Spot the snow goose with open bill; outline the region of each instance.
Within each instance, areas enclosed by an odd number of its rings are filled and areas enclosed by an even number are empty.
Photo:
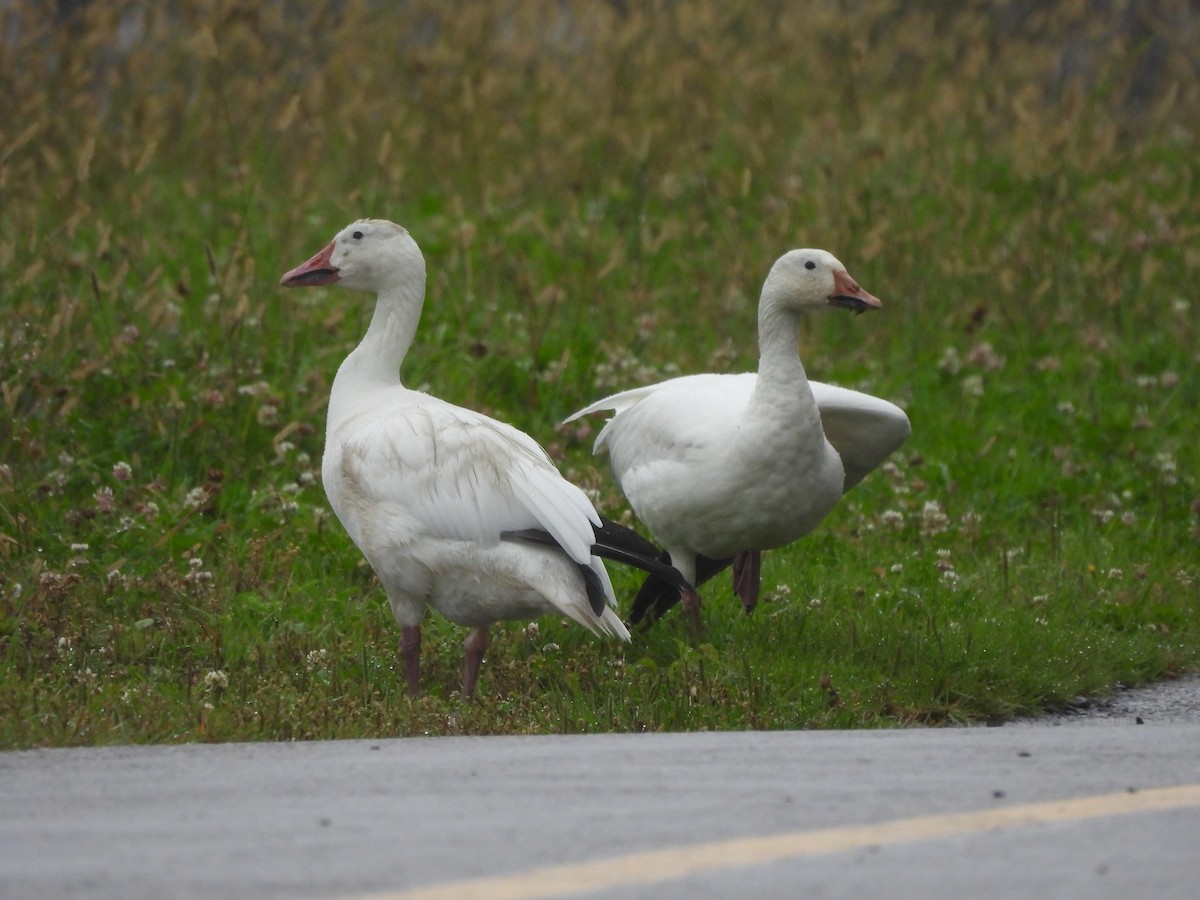
[[[414,337],[423,305],[426,275],[423,253],[405,228],[384,220],[364,219],[347,226],[319,253],[280,279],[289,288],[334,284],[378,295],[366,335],[341,365],[332,384],[322,468],[323,484],[334,512],[381,581],[402,634],[399,645],[410,695],[419,692],[420,624],[427,605],[453,622],[473,628],[466,640],[462,695],[472,695],[486,646],[488,625],[500,620],[564,614],[596,634],[630,640],[628,630],[610,608],[616,601],[601,555],[646,569],[678,590],[690,590],[676,571],[658,560],[658,549],[632,532],[601,519],[582,490],[562,477],[541,447],[525,433],[496,420],[403,386],[398,371]]]
[[[594,452],[607,452],[615,477],[633,509],[689,584],[697,586],[732,563],[734,590],[749,613],[759,595],[761,551],[787,545],[813,530],[847,491],[881,463],[911,433],[908,418],[896,405],[863,393],[809,381],[798,353],[800,316],[810,310],[840,308],[860,313],[882,306],[879,300],[859,286],[835,257],[820,249],[790,250],[775,262],[763,286],[758,311],[760,359],[758,373],[690,375],[619,393],[593,403],[566,420],[605,410],[614,413],[596,438]],[[650,574],[635,600],[629,621],[658,617],[681,598],[688,618],[698,627],[700,598],[692,587],[678,591]]]

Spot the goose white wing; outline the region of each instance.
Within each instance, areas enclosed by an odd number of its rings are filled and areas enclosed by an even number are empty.
[[[439,538],[465,540],[492,547],[500,541],[502,532],[537,527],[549,532],[575,562],[590,564],[595,525],[600,519],[583,491],[562,477],[536,441],[511,426],[422,394],[418,398],[366,410],[342,423],[330,440],[337,442],[338,459],[333,472],[348,509],[370,510],[376,526]]]
[[[712,374],[691,375],[616,394],[598,401],[571,416],[567,421],[595,412],[611,410],[614,414],[601,430],[595,442],[594,452],[609,451],[615,471],[622,471],[631,465],[656,460],[689,458],[728,437],[752,395],[756,377],[752,372],[734,375]]]
[[[756,373],[732,375],[691,375],[615,394],[600,400],[572,415],[566,422],[594,412],[611,411],[615,414],[597,436],[594,452],[609,451],[615,472],[623,472],[642,461],[682,458],[729,435],[752,395],[757,377]],[[912,431],[907,415],[896,405],[871,395],[816,381],[808,382],[817,404],[826,436],[841,457],[845,473],[844,491],[851,489],[906,440]]]
[[[912,432],[908,416],[896,405],[868,394],[819,382],[811,381],[810,385],[817,403],[826,437],[841,457],[845,474],[844,491],[851,488],[882,463],[885,458],[902,444]]]

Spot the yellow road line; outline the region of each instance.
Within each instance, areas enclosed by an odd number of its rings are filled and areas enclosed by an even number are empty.
[[[971,812],[923,816],[878,823],[728,840],[642,852],[581,863],[559,865],[508,875],[478,878],[402,891],[367,894],[359,900],[467,900],[480,897],[492,900],[530,900],[613,888],[643,885],[721,869],[770,863],[807,856],[1053,823],[1075,821],[1200,805],[1200,783],[1006,807]]]

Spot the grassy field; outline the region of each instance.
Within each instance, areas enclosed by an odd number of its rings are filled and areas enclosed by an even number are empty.
[[[386,13],[358,3],[189,2],[94,4],[55,22],[30,2],[5,8],[0,106],[0,747],[464,733],[882,726],[994,720],[1062,705],[1076,695],[1172,676],[1200,665],[1200,375],[1200,78],[1200,33],[1187,3],[1038,4],[748,3],[411,3]],[[628,513],[602,462],[588,455],[596,423],[563,429],[555,423],[596,396],[677,372],[746,370],[756,365],[755,300],[770,263],[792,246],[826,247],[886,306],[872,316],[814,316],[801,340],[809,375],[897,401],[914,423],[910,442],[845,500],[815,535],[764,558],[765,603],[746,618],[723,578],[705,587],[705,635],[693,641],[675,613],[621,648],[551,620],[497,628],[474,703],[457,698],[463,628],[428,620],[421,699],[405,698],[394,624],[378,585],[328,510],[319,481],[325,401],[335,369],[366,327],[370,299],[338,290],[282,291],[277,278],[362,214],[395,219],[412,230],[429,260],[429,296],[405,381],[514,423],[547,445],[568,477],[596,491],[606,514]],[[639,579],[611,567],[626,610]]]

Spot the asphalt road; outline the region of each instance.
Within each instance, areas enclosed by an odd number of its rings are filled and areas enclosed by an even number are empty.
[[[536,897],[577,893],[606,898],[790,897],[989,898],[996,897],[1195,898],[1200,886],[1200,722],[1185,714],[1152,718],[1109,717],[1088,728],[1041,726],[887,731],[662,734],[508,738],[458,738],[45,750],[0,753],[0,896],[5,898],[372,897]]]

